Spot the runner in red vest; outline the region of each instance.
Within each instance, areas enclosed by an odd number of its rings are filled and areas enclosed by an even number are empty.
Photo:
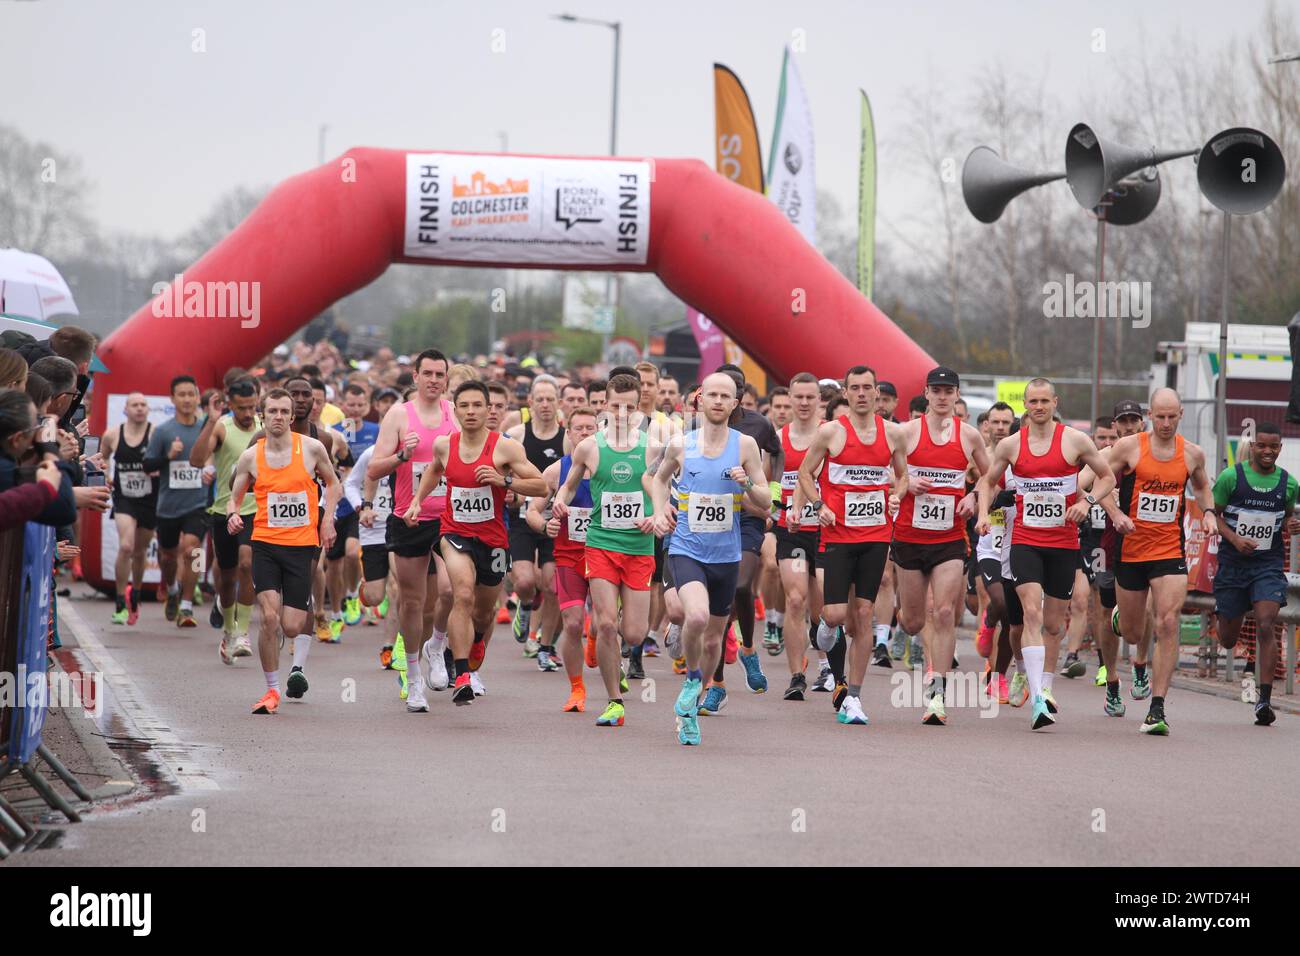
[[[462,430],[435,438],[431,461],[402,520],[410,527],[418,525],[424,500],[445,477],[446,504],[441,526],[441,550],[453,591],[453,604],[449,622],[449,641],[455,664],[454,702],[458,705],[472,704],[474,695],[469,672],[480,667],[486,648],[485,638],[491,631],[502,581],[510,566],[508,537],[504,520],[504,505],[507,489],[522,496],[547,495],[546,481],[528,459],[522,443],[488,430],[489,393],[485,384],[474,379],[457,387],[454,397],[455,414]],[[407,702],[408,712],[428,711],[422,691],[417,698],[418,681],[411,681]]]
[[[1012,533],[1010,557],[1011,573],[1023,614],[1022,651],[1032,704],[1031,727],[1036,730],[1051,725],[1057,708],[1051,690],[1067,606],[1071,596],[1079,559],[1078,525],[1089,517],[1091,507],[1109,496],[1115,478],[1089,435],[1054,420],[1058,400],[1053,383],[1038,377],[1027,384],[1024,401],[1029,419],[1027,426],[996,444],[992,465],[980,483],[979,534],[987,533],[991,526],[988,514],[998,478],[1009,464],[1014,475],[1016,487],[1016,518]],[[1080,495],[1078,485],[1080,463],[1089,467],[1097,475],[1091,494]]]
[[[975,508],[974,493],[965,493],[966,474],[972,463],[979,474],[987,473],[988,456],[978,429],[953,417],[960,384],[956,371],[940,366],[928,372],[925,391],[927,412],[901,426],[906,443],[909,482],[894,527],[893,560],[897,568],[900,625],[909,637],[920,633],[926,622],[927,591],[933,591],[934,635],[926,656],[935,681],[923,722],[936,726],[947,722],[944,707],[944,678],[955,651],[955,607],[964,587],[964,564],[968,548],[964,524]]]

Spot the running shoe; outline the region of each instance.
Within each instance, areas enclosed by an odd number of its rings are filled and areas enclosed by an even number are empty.
[[[943,696],[935,692],[930,698],[922,721],[924,725],[939,726],[946,725],[946,714]]]
[[[329,636],[326,642],[333,644],[340,643],[344,625],[343,619],[339,618],[333,618],[329,624]]]
[[[838,712],[844,701],[848,695],[848,688],[846,683],[840,683],[836,682],[834,686],[831,699],[833,709]]]
[[[127,626],[132,626],[136,625],[139,619],[139,610],[137,606],[129,606],[129,610],[126,622]]]
[[[800,673],[792,676],[790,683],[787,689],[784,693],[784,699],[794,701],[804,701],[807,690],[807,680],[804,674]]]
[[[977,647],[977,652],[981,657],[988,658],[991,652],[994,629],[986,623],[980,627],[977,633],[976,643]]]
[[[682,648],[681,633],[681,627],[675,624],[670,624],[665,634],[664,648],[670,656],[676,660],[684,656]]]
[[[615,701],[610,701],[604,711],[597,719],[597,726],[624,726],[625,709],[623,704]]]
[[[193,604],[200,607],[204,602],[204,593],[200,584],[196,583],[193,596]]]
[[[763,641],[764,648],[770,656],[778,656],[784,650],[784,645],[782,629],[778,628],[773,624],[768,624]]]
[[[674,712],[677,717],[694,716],[698,711],[698,704],[702,681],[688,678],[684,683],[674,704]]]
[[[834,687],[834,680],[829,665],[822,663],[817,679],[813,683],[812,688],[813,692],[830,692]]]
[[[475,697],[486,696],[486,691],[485,686],[477,673],[470,672],[470,683]]]
[[[1140,731],[1146,734],[1160,736],[1169,736],[1169,727],[1165,716],[1163,712],[1150,711],[1147,715],[1143,723],[1140,727]]]
[[[528,658],[534,658],[540,653],[540,642],[535,639],[530,635],[524,643],[523,657]]]
[[[997,675],[999,688],[998,693],[999,704],[1009,704],[1009,694],[1008,681],[1005,674]]]
[[[1032,707],[1031,718],[1031,730],[1039,730],[1052,725],[1055,722],[1043,697],[1040,695],[1034,698]]]
[[[686,674],[688,670],[685,657],[673,658],[673,673],[676,675],[682,675]]]
[[[408,683],[408,694],[406,698],[406,708],[408,713],[428,713],[428,704],[424,692],[424,681],[418,674],[414,675],[405,672],[405,676],[412,678]]]
[[[587,636],[585,644],[584,662],[587,668],[594,669],[598,668],[597,647],[595,635]]]
[[[586,691],[584,685],[579,685],[576,687],[572,688],[569,697],[562,708],[563,712],[585,712]]]
[[[223,663],[227,665],[233,665],[234,661],[234,641],[232,635],[224,634],[219,645],[219,656]]]
[[[1131,696],[1136,700],[1143,700],[1149,698],[1152,693],[1149,671],[1140,678],[1134,676],[1131,689]]]
[[[895,628],[893,632],[890,644],[890,655],[892,659],[900,661],[904,660],[908,643],[907,636],[901,628]]]
[[[716,715],[725,707],[727,699],[727,691],[724,686],[717,684],[711,684],[706,690],[704,699],[697,710],[700,715]]]
[[[286,688],[286,696],[292,698],[298,699],[303,697],[309,688],[308,682],[302,669],[295,667],[291,671],[288,677]]]
[[[887,669],[892,669],[892,664],[886,644],[878,643],[873,647],[871,663],[875,666]]]
[[[316,639],[322,642],[330,642],[331,635],[329,619],[323,614],[317,614],[315,617],[315,626],[314,630]]]
[[[511,622],[511,612],[504,605],[498,608],[496,620],[496,624],[506,624]]]
[[[768,685],[767,677],[762,673],[759,657],[755,650],[748,654],[740,653],[739,658],[745,672],[745,678],[747,689],[752,693],[761,694],[766,692]]]
[[[374,610],[375,614],[377,618],[382,620],[386,618],[389,612],[389,598],[386,594],[383,600]]]
[[[1059,707],[1053,695],[1050,687],[1044,687],[1042,691],[1042,696],[1047,706],[1050,713],[1054,715],[1059,712]]]
[[[470,654],[468,659],[470,672],[477,671],[481,666],[486,654],[486,641],[475,641],[471,646]]]
[[[695,716],[677,716],[676,721],[679,743],[688,746],[698,746],[701,741],[698,720]]]
[[[924,667],[925,659],[925,655],[923,645],[919,636],[913,638],[910,644],[910,655],[908,661],[908,667],[913,670]]]
[[[862,708],[859,698],[847,696],[838,711],[837,716],[838,723],[852,725],[864,725],[868,724],[868,718]]]
[[[399,699],[404,701],[408,699],[409,689],[408,670],[404,668],[396,671],[399,687]]]
[[[176,624],[178,628],[193,628],[197,627],[197,623],[193,615],[192,611],[182,609],[178,611],[176,619]]]
[[[1262,726],[1269,726],[1276,720],[1276,716],[1269,702],[1261,700],[1255,706],[1255,725]]]
[[[524,602],[519,602],[516,607],[512,622],[512,629],[515,639],[519,643],[525,643],[530,634],[531,617],[532,609],[524,606]]]
[[[553,672],[560,670],[560,665],[555,659],[549,651],[541,650],[536,658],[538,670],[542,672]]]
[[[657,657],[660,653],[659,645],[656,639],[648,635],[642,644],[642,652],[643,656],[652,657]]]
[[[209,624],[215,629],[221,629],[224,623],[224,617],[219,606],[219,602],[214,601],[209,616]]]
[[[621,693],[628,693],[629,688],[626,671],[620,668],[620,676],[619,685]]]
[[[468,705],[472,703],[475,696],[471,681],[469,672],[456,676],[453,698],[453,702],[458,706]]]
[[[381,646],[379,657],[382,669],[392,669],[394,665],[394,646],[390,644],[385,644]]]
[[[633,680],[644,680],[646,676],[641,662],[635,658],[629,658],[629,662],[626,671],[626,678]]]
[[[407,666],[407,660],[403,635],[399,631],[396,635],[392,653],[392,669],[397,670],[405,670]]]
[[[1019,707],[1024,705],[1028,698],[1028,684],[1026,675],[1018,670],[1011,678],[1008,697],[1010,705],[1014,707]]]
[[[240,634],[236,636],[233,656],[237,658],[242,657],[252,657],[252,649],[250,640],[247,634]]]
[[[1104,686],[1108,683],[1107,678],[1107,669],[1103,663],[1098,668],[1096,676],[1094,680],[1094,686]]]
[[[1071,654],[1066,657],[1065,665],[1060,672],[1061,675],[1072,679],[1084,676],[1086,673],[1086,664],[1082,661],[1075,654]]]
[[[449,677],[442,649],[436,645],[440,643],[431,638],[425,642],[421,650],[421,674],[425,687],[436,692],[441,692],[449,686]]]
[[[280,697],[279,692],[273,689],[268,689],[266,693],[257,701],[252,710],[253,714],[267,715],[276,713],[278,708]]]
[[[1104,704],[1104,713],[1109,716],[1118,717],[1123,717],[1126,712],[1126,708],[1119,690],[1119,686],[1117,682],[1113,697],[1108,686]]]
[[[112,624],[117,625],[127,625],[129,617],[129,612],[127,608],[123,608],[114,612],[110,619]]]
[[[736,663],[739,643],[736,634],[736,629],[733,623],[728,629],[726,636],[724,656],[726,664],[730,665]]]
[[[360,623],[362,616],[362,611],[359,598],[354,597],[350,598],[346,598],[344,602],[344,623],[349,626],[352,626]]]

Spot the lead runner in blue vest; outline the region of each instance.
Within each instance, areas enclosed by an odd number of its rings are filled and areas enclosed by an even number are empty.
[[[1236,645],[1245,614],[1253,609],[1257,626],[1257,668],[1259,696],[1255,709],[1255,724],[1267,727],[1276,720],[1271,704],[1272,681],[1278,658],[1274,626],[1287,592],[1282,534],[1284,520],[1288,534],[1300,534],[1300,520],[1293,516],[1297,493],[1297,479],[1275,465],[1281,450],[1280,428],[1276,424],[1260,423],[1248,448],[1247,460],[1222,471],[1213,485],[1215,512],[1221,538],[1214,589],[1220,644],[1229,650]]]
[[[756,440],[726,425],[739,400],[735,380],[724,372],[707,375],[700,389],[699,408],[703,420],[700,429],[672,437],[652,483],[656,535],[672,534],[667,559],[684,612],[682,639],[689,672],[675,706],[679,740],[683,745],[699,745],[698,703],[704,673],[713,669],[722,653],[722,640],[734,600],[741,556],[741,531],[738,519],[746,494],[754,508],[767,509],[770,505],[770,493]],[[677,475],[676,507],[668,508],[669,485]]]

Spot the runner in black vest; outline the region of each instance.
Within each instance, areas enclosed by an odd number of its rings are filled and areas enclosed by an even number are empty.
[[[127,396],[126,405],[127,422],[107,431],[101,440],[100,453],[113,461],[113,516],[118,537],[118,552],[115,566],[116,608],[111,620],[115,624],[134,625],[138,619],[139,596],[142,589],[145,558],[156,523],[157,486],[144,468],[144,454],[152,434],[152,425],[148,420],[149,404],[142,393],[134,392]],[[128,431],[140,439],[134,444]]]

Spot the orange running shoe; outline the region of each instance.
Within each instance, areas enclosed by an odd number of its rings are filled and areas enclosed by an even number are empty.
[[[584,659],[586,666],[591,669],[596,669],[598,665],[596,638],[589,633],[586,640]]]
[[[681,658],[675,658],[673,661],[673,673],[677,675],[682,675],[687,673],[687,667],[685,657]]]
[[[585,712],[585,708],[586,694],[585,687],[581,682],[572,687],[571,692],[568,699],[563,706],[563,712]]]
[[[258,700],[251,712],[256,715],[261,714],[273,714],[277,712],[280,696],[279,692],[274,689],[268,689],[266,693]]]
[[[486,641],[476,641],[472,645],[469,657],[469,667],[471,671],[476,671],[480,668],[486,653]]]
[[[739,643],[737,638],[734,623],[729,628],[726,636],[725,653],[725,661],[728,665],[736,663]]]
[[[381,647],[380,654],[380,659],[381,667],[385,669],[391,669],[393,661],[393,645],[385,644]]]
[[[510,623],[512,618],[511,613],[504,605],[499,607],[496,618],[496,624],[506,624]]]

